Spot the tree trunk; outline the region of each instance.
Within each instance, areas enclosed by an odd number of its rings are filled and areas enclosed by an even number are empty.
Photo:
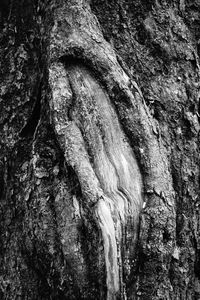
[[[105,299],[109,300],[126,299],[183,300],[200,299],[199,151],[200,107],[199,61],[200,47],[200,3],[196,0],[165,1],[87,0],[25,0],[5,0],[0,2],[0,103],[1,107],[0,130],[0,299]]]

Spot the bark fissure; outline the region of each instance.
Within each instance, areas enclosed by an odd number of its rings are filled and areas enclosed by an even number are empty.
[[[30,117],[27,121],[26,125],[23,127],[19,135],[20,136],[22,137],[33,136],[35,132],[39,122],[41,115],[41,97],[42,85],[41,83],[38,89],[38,93],[35,105],[33,109],[33,111]]]

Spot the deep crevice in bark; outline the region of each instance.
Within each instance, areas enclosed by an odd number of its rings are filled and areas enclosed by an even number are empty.
[[[23,138],[32,137],[34,134],[40,119],[41,115],[41,103],[42,83],[39,85],[37,99],[36,101],[31,115],[27,122],[27,123],[22,129],[19,135],[19,136]]]

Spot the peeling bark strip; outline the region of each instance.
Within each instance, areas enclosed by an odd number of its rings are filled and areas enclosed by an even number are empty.
[[[121,127],[115,111],[107,95],[96,81],[85,68],[77,66],[71,67],[66,71],[62,63],[52,65],[50,72],[50,79],[53,97],[52,98],[52,104],[53,118],[57,135],[65,155],[66,160],[69,166],[73,168],[77,175],[81,186],[83,197],[90,207],[94,207],[94,213],[96,217],[96,221],[101,229],[104,245],[107,280],[107,299],[114,299],[119,292],[123,293],[123,277],[122,270],[120,266],[122,261],[126,261],[131,267],[138,228],[139,214],[142,204],[142,181],[139,169],[133,152],[129,145]],[[129,246],[127,251],[124,252],[122,257],[121,249],[125,240]],[[126,229],[126,237],[122,232]]]

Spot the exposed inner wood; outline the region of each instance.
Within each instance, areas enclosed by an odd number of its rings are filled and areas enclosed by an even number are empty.
[[[126,260],[131,266],[134,253],[134,249],[137,236],[137,230],[139,214],[142,206],[142,180],[140,172],[135,156],[121,127],[115,110],[111,103],[107,94],[94,77],[90,74],[88,70],[81,66],[72,66],[65,69],[62,64],[55,64],[51,66],[50,75],[50,79],[52,87],[53,97],[52,103],[54,114],[53,118],[58,138],[64,150],[67,163],[72,167],[76,173],[80,183],[84,200],[88,202],[94,209],[94,214],[101,230],[103,239],[106,269],[107,287],[107,299],[115,299],[116,294],[122,291],[123,281],[121,262]],[[125,238],[128,248],[121,253],[122,242]]]

